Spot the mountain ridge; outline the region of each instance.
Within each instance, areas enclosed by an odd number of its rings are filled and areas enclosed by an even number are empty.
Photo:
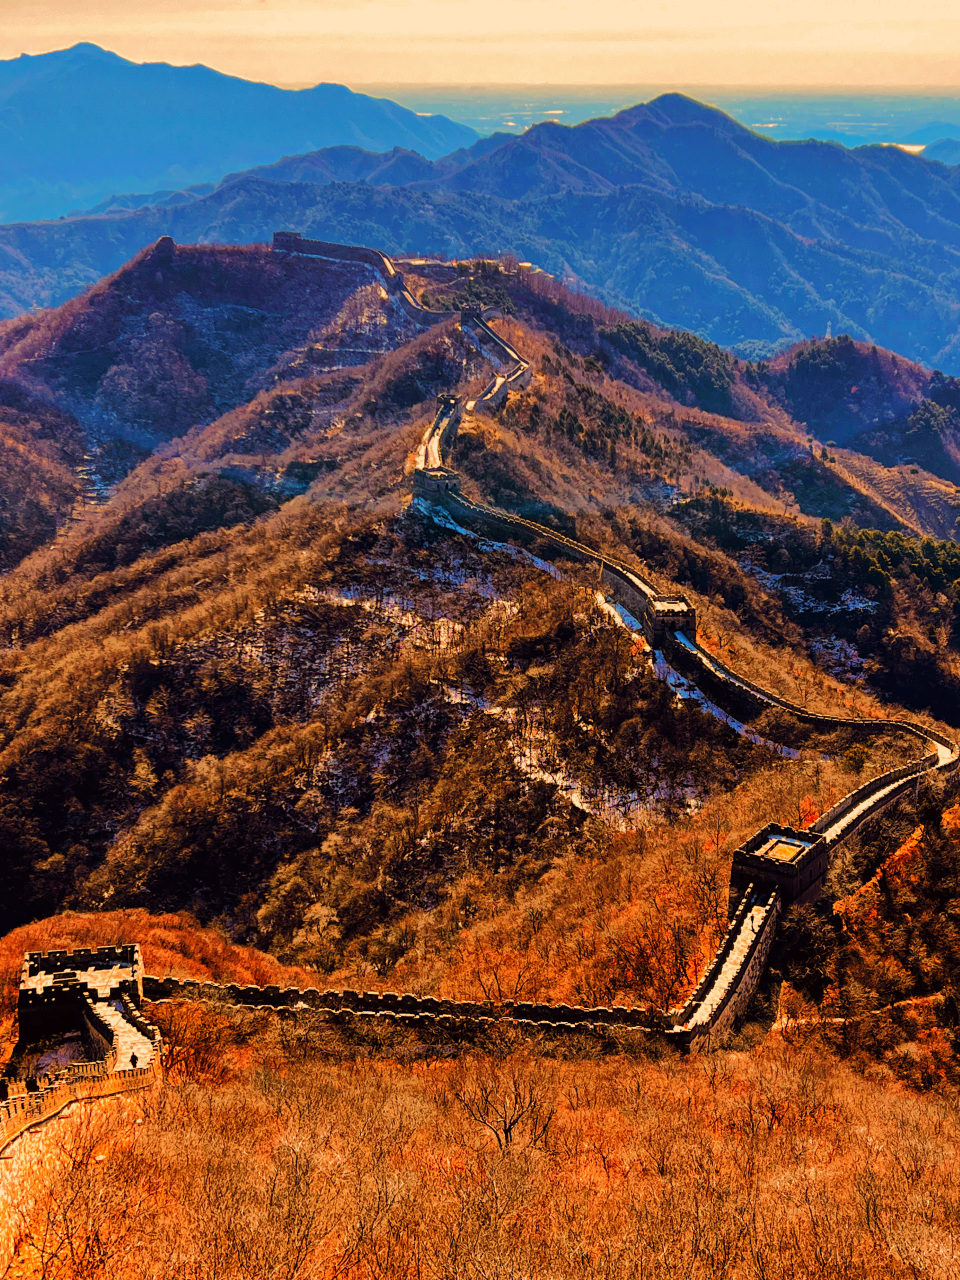
[[[266,241],[278,225],[322,238],[381,244],[388,253],[415,248],[452,257],[509,251],[657,324],[689,329],[747,358],[766,357],[814,333],[846,332],[952,373],[960,370],[960,171],[886,146],[847,150],[836,143],[774,141],[752,133],[721,113],[678,95],[668,95],[615,116],[571,127],[547,123],[519,135],[487,139],[432,162],[407,149],[375,154],[351,148],[326,149],[232,175],[212,190],[166,195],[160,204],[41,224],[0,227],[0,300],[7,313],[61,301],[165,233],[181,241]]]
[[[0,135],[4,144],[4,179],[0,186],[0,216],[6,221],[61,215],[79,205],[96,203],[117,190],[177,186],[219,179],[227,171],[273,160],[280,154],[335,144],[361,144],[378,150],[395,144],[412,145],[434,157],[477,139],[474,130],[442,117],[423,117],[392,102],[354,93],[343,85],[325,84],[297,91],[228,76],[200,64],[184,67],[161,63],[134,63],[94,45],[83,44],[64,50],[0,62]]]

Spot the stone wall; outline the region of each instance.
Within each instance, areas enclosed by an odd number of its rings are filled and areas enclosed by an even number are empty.
[[[733,918],[727,934],[693,995],[678,1015],[670,1038],[690,1051],[717,1044],[746,1009],[765,968],[782,906],[816,897],[821,892],[832,846],[901,797],[925,773],[935,768],[954,774],[960,761],[956,745],[936,732],[906,721],[868,721],[812,714],[732,671],[698,645],[696,611],[684,596],[664,596],[639,571],[535,523],[464,498],[454,473],[441,465],[414,479],[416,496],[445,510],[459,525],[490,538],[513,540],[557,552],[583,563],[598,563],[601,580],[611,596],[639,621],[652,648],[663,650],[673,664],[720,704],[744,719],[774,705],[823,730],[855,725],[864,735],[896,727],[945,752],[930,750],[923,758],[873,779],[845,797],[814,825],[814,838],[793,862],[765,856],[760,852],[772,834],[789,832],[771,823],[734,854],[730,896]],[[460,318],[464,333],[472,331],[481,350],[493,349],[500,364],[530,374],[529,364],[485,322],[494,314],[465,310]],[[508,394],[510,376],[495,376],[478,401],[494,407]]]
[[[434,311],[421,306],[407,289],[402,275],[387,256],[380,251],[362,246],[349,245],[305,238],[300,233],[279,231],[273,234],[273,251],[326,258],[331,260],[353,262],[371,267],[379,274],[390,293],[409,317],[418,323],[428,325],[452,319],[455,313]]]
[[[655,647],[667,647],[674,629],[680,626],[696,627],[696,610],[683,596],[664,596],[636,570],[598,551],[536,523],[510,513],[465,499],[459,490],[459,484],[451,480],[430,490],[418,486],[415,475],[415,489],[444,509],[460,525],[485,537],[518,541],[525,546],[535,546],[546,554],[553,552],[582,563],[597,563],[600,579],[613,598],[641,623],[648,641]],[[445,476],[451,477],[457,474],[444,469]]]
[[[695,1015],[680,1023],[670,1035],[671,1040],[680,1045],[688,1052],[698,1052],[721,1046],[736,1024],[745,1014],[754,997],[766,969],[781,909],[780,895],[775,890],[769,892],[763,905],[760,926],[747,945],[731,982],[722,993],[711,1015],[699,1021]],[[715,960],[707,974],[716,980],[720,980],[721,968]],[[735,946],[743,930],[742,923],[731,944]],[[744,896],[748,904],[751,900],[750,893]]]
[[[144,981],[145,999],[154,1002],[188,999],[253,1008],[280,1010],[311,1010],[332,1015],[346,1015],[363,1019],[385,1018],[400,1028],[452,1031],[468,1027],[481,1029],[503,1021],[522,1029],[562,1033],[576,1031],[602,1035],[613,1030],[655,1032],[663,1029],[662,1019],[654,1012],[640,1006],[589,1007],[519,1002],[488,1002],[452,1001],[406,993],[244,986],[147,976]]]
[[[151,1086],[159,1076],[159,1054],[142,1067],[118,1071],[110,1070],[106,1063],[76,1063],[54,1075],[27,1082],[30,1087],[26,1092],[14,1095],[0,1102],[0,1153],[25,1132],[51,1119],[76,1101],[88,1101],[121,1093],[139,1090]]]
[[[124,947],[84,948],[73,951],[53,950],[47,953],[27,953],[24,958],[18,995],[18,1020],[21,1039],[39,1040],[53,1034],[69,1023],[80,1025],[89,1003],[98,999],[98,983],[108,982],[110,996],[118,999],[125,994],[138,1001],[140,997],[142,968],[139,946],[132,944]]]
[[[810,830],[823,837],[799,861],[788,863],[761,857],[758,852],[765,834],[784,829],[771,824],[734,853],[731,881],[732,889],[751,881],[778,886],[786,903],[814,900],[820,894],[833,847],[908,793],[922,775],[936,770],[947,776],[955,775],[960,764],[955,744],[934,729],[901,719],[876,720],[816,714],[747,680],[705,651],[684,633],[674,635],[668,653],[673,664],[726,708],[738,714],[754,714],[768,707],[782,708],[801,722],[826,732],[842,728],[855,729],[865,737],[894,729],[910,735],[925,745],[946,748],[946,752],[930,750],[917,760],[876,776],[849,793],[813,823]]]
[[[79,1018],[87,1061],[104,1063],[113,1066],[116,1060],[116,1047],[113,1029],[98,1012],[96,1006],[86,995],[81,1002]]]
[[[510,392],[529,386],[532,378],[532,369],[522,355],[486,322],[490,319],[500,317],[501,313],[496,307],[483,310],[467,308],[461,311],[461,330],[465,336],[472,336],[479,349],[502,368],[503,372],[496,375],[475,400],[475,410],[492,411],[502,405]]]
[[[73,951],[55,950],[26,953],[23,964],[25,971],[30,977],[42,973],[54,974],[68,970],[72,971],[123,966],[136,970],[141,964],[139,944],[127,944],[122,946],[101,947],[96,949],[80,948]]]

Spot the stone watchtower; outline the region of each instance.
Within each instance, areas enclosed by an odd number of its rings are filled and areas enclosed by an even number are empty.
[[[435,501],[442,495],[446,493],[460,493],[460,473],[442,466],[428,469],[417,469],[414,473],[414,495],[430,501]]]
[[[125,996],[136,1006],[140,1006],[142,995],[142,964],[139,946],[135,943],[121,946],[44,953],[28,952],[24,959],[18,1001],[19,1043],[23,1045],[44,1040],[82,1028],[90,1010],[99,1004],[119,1004]]]
[[[819,832],[811,830],[804,831],[770,822],[734,852],[731,873],[731,902],[737,899],[749,884],[777,889],[785,907],[795,902],[812,901],[820,895],[829,860],[828,843]]]

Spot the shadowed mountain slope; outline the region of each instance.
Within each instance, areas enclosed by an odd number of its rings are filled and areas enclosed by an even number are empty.
[[[61,406],[75,413],[95,443],[123,440],[149,451],[158,443],[217,416],[254,395],[277,360],[335,317],[341,306],[368,278],[362,266],[322,264],[302,258],[283,258],[261,249],[178,248],[163,238],[121,270],[62,308],[0,325],[0,368],[26,385],[53,394]]]
[[[954,166],[960,164],[960,141],[953,137],[943,137],[924,147],[924,159],[938,161],[944,164]]]
[[[370,98],[333,83],[294,92],[225,75],[203,66],[178,67],[162,63],[136,64],[88,43],[70,49],[0,62],[0,124],[4,161],[0,193],[0,217],[4,220],[58,216],[115,192],[218,180],[226,171],[272,160],[285,153],[346,144],[377,150],[406,145],[433,158],[476,139],[474,130],[439,116],[423,117],[387,100]]]
[[[179,240],[264,241],[278,225],[328,238],[379,244],[392,253],[413,247],[454,257],[507,250],[581,284],[604,299],[662,324],[683,326],[755,359],[813,334],[841,330],[952,372],[960,372],[960,171],[893,148],[867,147],[851,151],[830,142],[777,142],[757,136],[717,111],[675,94],[650,103],[574,127],[540,124],[520,136],[488,139],[433,162],[406,149],[375,155],[348,146],[319,151],[232,176],[213,191],[164,192],[156,204],[52,224],[27,224],[0,229],[0,302],[8,312],[64,299],[164,232]]]

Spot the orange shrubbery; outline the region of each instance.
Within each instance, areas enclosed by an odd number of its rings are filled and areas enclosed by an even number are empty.
[[[786,971],[801,989],[785,991],[780,1006],[791,1035],[820,1037],[869,1072],[878,1064],[918,1088],[960,1084],[957,1031],[958,995],[960,991],[960,935],[954,922],[960,889],[960,805],[948,810],[942,818],[928,801],[924,813],[933,819],[915,829],[880,864],[875,874],[854,890],[840,895],[832,906],[795,908],[786,921],[791,953],[785,957]],[[835,865],[831,878],[842,881],[844,869]]]
[[[49,1280],[174,1280],[394,1280],[542,1276],[579,1280],[859,1280],[954,1276],[960,1260],[955,1166],[960,1140],[956,1111],[947,1098],[917,1098],[855,1075],[818,1048],[798,1049],[773,1042],[761,1052],[654,1061],[620,1056],[599,1062],[552,1056],[512,1041],[459,1052],[453,1061],[411,1059],[412,1043],[360,1058],[313,1025],[270,1024],[263,1025],[242,1067],[226,1081],[187,1071],[141,1099],[139,1114],[118,1131],[103,1112],[90,1111],[59,1126],[59,1144],[15,1214],[21,1243],[12,1276],[42,1275]]]

